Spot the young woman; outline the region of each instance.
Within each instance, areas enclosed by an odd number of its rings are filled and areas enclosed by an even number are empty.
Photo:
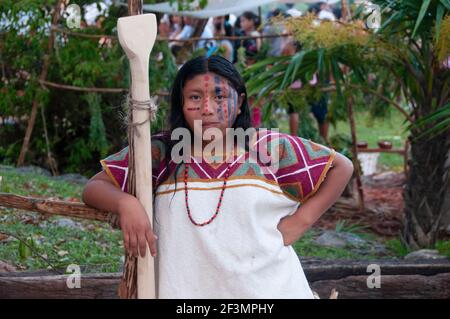
[[[222,40],[216,40],[214,47],[213,46],[207,54],[209,55],[213,54],[221,48],[224,50],[223,56],[232,63],[234,60],[234,49],[233,45],[231,41],[226,39]],[[214,29],[214,36],[216,37],[227,36],[227,26],[225,16],[220,16],[218,17],[214,17],[213,21]]]
[[[256,30],[259,25],[259,21],[258,17],[254,13],[250,11],[245,11],[240,17],[240,26],[244,36],[260,36],[260,33]],[[247,39],[243,41],[243,45],[246,51],[246,55],[248,59],[250,59],[255,56],[257,52],[261,49],[262,43],[262,38],[256,38],[254,39]]]
[[[230,62],[218,56],[196,58],[187,62],[180,70],[174,82],[171,94],[170,131],[152,137],[152,159],[154,199],[154,220],[151,224],[138,200],[127,193],[128,148],[101,160],[104,170],[92,178],[85,187],[82,198],[86,204],[119,214],[126,250],[136,255],[145,253],[147,243],[156,259],[158,298],[313,298],[298,257],[291,245],[300,238],[339,197],[352,175],[353,167],[347,158],[326,147],[301,138],[261,129],[244,141],[232,140],[226,129],[235,128],[250,129],[250,118],[245,85],[241,77]],[[212,128],[224,133],[224,138],[232,147],[224,147],[212,152],[215,162],[205,156],[195,154],[195,143],[184,151],[182,163],[173,158],[178,144],[170,136],[175,129],[182,128],[198,137],[195,121],[202,121],[201,130]],[[259,145],[265,145],[265,150],[276,150],[269,153],[270,165],[259,157],[263,152]],[[204,151],[213,143],[204,138],[198,147]]]

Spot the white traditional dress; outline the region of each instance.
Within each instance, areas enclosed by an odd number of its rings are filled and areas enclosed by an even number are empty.
[[[174,179],[176,163],[166,158],[164,143],[157,139],[152,139],[153,179],[155,192],[154,203],[154,230],[158,238],[158,254],[156,260],[157,282],[157,298],[314,298],[298,257],[292,246],[285,246],[282,235],[277,228],[279,221],[284,217],[294,213],[298,207],[316,192],[331,166],[335,154],[334,150],[306,139],[265,130],[250,144],[255,146],[265,141],[280,154],[274,169],[254,161],[248,151],[236,157],[232,164],[226,163],[216,166],[203,162],[193,161],[188,167],[188,199],[192,218],[199,223],[209,220],[215,212],[223,185],[225,171],[230,164],[229,176],[224,193],[221,208],[217,216],[210,224],[200,227],[193,224],[188,217],[185,199],[184,164],[180,164]],[[128,148],[101,160],[102,166],[118,187],[125,191],[128,168]]]

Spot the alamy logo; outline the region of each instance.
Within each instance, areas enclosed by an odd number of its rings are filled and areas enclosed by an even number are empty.
[[[69,264],[66,270],[67,273],[72,273],[67,277],[66,281],[66,284],[69,289],[73,289],[75,288],[77,289],[81,288],[81,270],[79,265],[73,264]]]
[[[369,264],[367,267],[367,272],[372,274],[368,276],[366,283],[367,283],[367,287],[371,289],[376,288],[381,288],[381,270],[380,265],[376,264]]]
[[[75,4],[70,4],[66,9],[63,14],[63,17],[67,18],[66,19],[66,24],[69,29],[71,29],[80,28],[81,18],[81,10],[79,5]]]
[[[186,128],[177,128],[172,131],[171,138],[172,141],[179,141],[172,146],[171,157],[174,163],[179,164],[183,162],[190,163],[193,161],[200,163],[204,160],[208,163],[219,163],[223,162],[232,163],[243,163],[245,162],[262,164],[261,169],[266,174],[277,172],[279,167],[280,151],[279,145],[275,142],[271,143],[268,136],[274,134],[279,134],[279,129],[275,128],[270,130],[264,129],[257,130],[252,127],[245,130],[242,128],[227,128],[225,132],[215,127],[209,128],[202,130],[202,120],[195,120],[193,134]],[[245,148],[246,140],[248,143],[249,158],[236,154],[237,158],[231,157],[225,158],[221,157],[214,159],[216,154],[222,154],[224,149],[226,154],[233,153],[235,142],[241,149]],[[208,141],[207,145],[203,147],[204,141]]]
[[[366,6],[366,12],[371,14],[367,17],[366,23],[368,28],[373,29],[379,29],[381,25],[381,11],[379,6],[371,3]]]

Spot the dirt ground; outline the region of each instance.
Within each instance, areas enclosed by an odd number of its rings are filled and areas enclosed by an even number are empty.
[[[364,197],[365,209],[363,212],[352,210],[340,209],[332,208],[317,222],[316,227],[324,229],[335,229],[337,221],[345,220],[347,225],[360,224],[358,225],[367,226],[367,230],[383,237],[389,238],[397,236],[400,232],[402,227],[403,209],[403,197],[402,192],[405,181],[405,177],[404,173],[388,172],[368,176],[364,176],[362,180]]]

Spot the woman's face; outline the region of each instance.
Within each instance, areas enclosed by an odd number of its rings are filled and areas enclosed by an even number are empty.
[[[194,121],[201,120],[201,126],[203,130],[213,127],[220,129],[224,135],[226,132],[226,128],[231,128],[241,111],[240,108],[246,94],[239,95],[228,80],[212,72],[207,73],[198,75],[186,82],[183,89],[183,112],[186,120],[191,130],[194,131]]]
[[[182,22],[182,18],[179,16],[173,16],[172,20],[174,24],[182,25],[181,24]]]
[[[169,24],[165,22],[161,22],[158,27],[159,35],[162,36],[168,36],[168,35],[170,32],[170,26]]]
[[[224,18],[222,17],[214,17],[213,20],[214,28],[214,32],[216,33],[220,33],[222,30],[224,22]]]
[[[248,19],[244,16],[241,16],[240,18],[240,22],[241,28],[245,31],[252,31],[254,28],[254,24],[252,20]]]

